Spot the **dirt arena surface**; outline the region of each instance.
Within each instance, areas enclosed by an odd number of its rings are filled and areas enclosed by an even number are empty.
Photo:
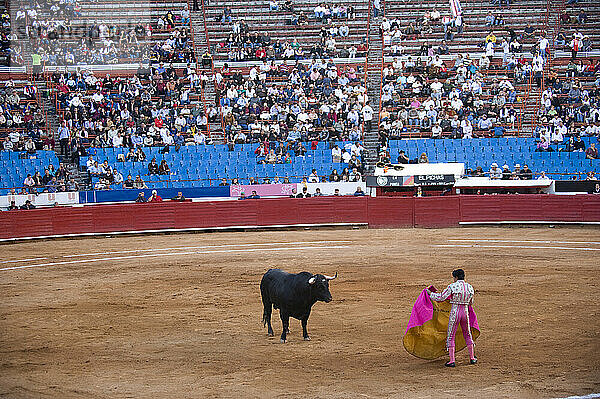
[[[399,398],[453,397],[512,398],[551,398],[600,392],[600,271],[600,230],[589,228],[466,228],[435,230],[317,230],[165,235],[30,242],[0,246],[0,398],[202,398],[206,397]],[[476,290],[475,307],[482,332],[475,349],[480,361],[476,366],[469,365],[466,350],[457,354],[457,369],[443,368],[444,358],[429,362],[412,357],[403,349],[402,338],[414,299],[428,283],[440,288],[449,283],[452,268],[463,267]],[[300,322],[292,319],[287,344],[279,344],[281,324],[276,310],[273,321],[276,337],[269,339],[261,323],[260,278],[267,269],[276,267],[295,272],[308,271],[340,276],[330,284],[334,302],[315,304],[308,325],[311,342],[302,341]]]

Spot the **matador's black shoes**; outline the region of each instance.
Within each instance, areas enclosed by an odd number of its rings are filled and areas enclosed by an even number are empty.
[[[455,367],[455,362],[446,362],[445,365],[447,367]]]
[[[470,360],[470,364],[473,365],[477,363],[478,359],[476,357]]]

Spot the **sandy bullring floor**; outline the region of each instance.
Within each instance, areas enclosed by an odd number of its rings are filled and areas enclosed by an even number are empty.
[[[467,228],[436,230],[339,230],[252,232],[168,235],[32,242],[0,246],[0,398],[138,398],[263,397],[344,398],[495,397],[551,398],[600,392],[600,230],[579,228]],[[475,366],[467,366],[467,353],[459,352],[457,369],[442,368],[445,358],[429,362],[412,357],[402,348],[402,338],[412,304],[423,287],[431,283],[441,288],[450,281],[450,270],[462,266],[476,290],[475,305],[482,333],[475,348],[481,362]],[[276,338],[268,338],[261,322],[262,309],[258,286],[262,273],[273,267],[333,275],[338,270],[339,278],[330,284],[334,302],[315,304],[309,323],[310,342],[302,342],[300,323],[293,319],[288,344],[279,344],[280,322],[276,311],[274,319]]]

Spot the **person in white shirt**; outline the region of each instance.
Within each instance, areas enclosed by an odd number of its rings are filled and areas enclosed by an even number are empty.
[[[113,137],[112,141],[113,147],[119,147],[123,146],[123,138],[121,133],[119,133]]]
[[[123,182],[123,175],[117,171],[116,167],[114,170],[113,168],[113,175],[112,173],[113,179],[113,183],[120,184]]]
[[[349,152],[348,153],[345,149],[343,150],[342,151],[342,162],[345,163],[349,163],[351,156]]]
[[[364,148],[359,142],[355,142],[350,148],[350,152],[351,156],[354,155],[359,158],[361,157],[361,154]]]
[[[485,56],[489,58],[487,59],[492,59],[494,55],[494,43],[490,41],[486,44],[485,51]]]
[[[473,127],[471,123],[468,119],[464,119],[461,123],[461,126],[463,134],[463,139],[471,139],[473,136]]]
[[[353,109],[348,113],[347,118],[348,122],[349,122],[354,125],[358,125],[360,117],[357,110],[355,109]]]
[[[540,39],[539,38],[539,43],[540,55],[545,59],[547,56],[547,49],[549,45],[550,44],[548,39],[546,37],[542,35]]]
[[[92,156],[89,156],[89,157],[86,163],[86,167],[89,169],[90,168],[94,165],[95,161]]]
[[[332,148],[331,152],[332,158],[332,162],[337,163],[341,162],[342,152],[338,145],[336,145]]]
[[[442,129],[439,122],[436,122],[432,127],[432,138],[441,138],[442,133]]]
[[[564,141],[564,137],[566,136],[568,132],[568,128],[564,125],[562,121],[560,121],[557,127],[556,126],[554,130],[552,133],[551,138],[551,142],[555,144],[559,144],[563,142]]]
[[[367,132],[371,130],[371,125],[373,117],[374,111],[371,106],[367,103],[366,103],[361,112],[362,112],[363,120],[365,124],[365,128]]]

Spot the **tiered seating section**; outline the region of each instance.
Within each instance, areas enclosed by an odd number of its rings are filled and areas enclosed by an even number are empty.
[[[30,47],[30,52],[39,54],[45,65],[107,64],[131,63],[146,60],[169,62],[186,62],[195,60],[189,25],[189,12],[186,1],[152,2],[133,1],[123,2],[108,0],[69,2],[39,2],[33,3],[22,0],[12,1],[16,5],[21,4],[15,24],[22,32],[27,26],[29,34],[23,44]]]
[[[179,70],[180,80],[164,74],[134,78],[130,72],[92,77],[87,71],[57,74],[49,79],[57,112],[80,143],[99,148],[95,158],[113,165],[124,175],[140,176],[152,187],[218,184],[221,178],[246,183],[267,178],[299,181],[316,169],[319,176],[328,176],[334,168],[341,173],[346,164],[333,163],[328,141],[361,140],[366,88],[363,65],[342,60],[297,64],[298,59],[363,56],[370,22],[385,27],[379,39],[383,44],[380,127],[394,160],[402,148],[413,158],[425,151],[431,161],[464,161],[471,170],[481,166],[486,172],[493,161],[501,165],[527,164],[535,173],[545,171],[555,178],[569,178],[560,173],[586,172],[596,168],[598,163],[563,143],[573,134],[600,135],[600,97],[599,62],[581,51],[571,64],[569,60],[573,34],[580,39],[582,51],[598,40],[599,6],[589,0],[559,6],[561,15],[556,24],[557,37],[549,37],[549,54],[542,56],[533,51],[550,24],[545,1],[517,2],[505,7],[482,0],[463,0],[463,26],[449,22],[448,3],[441,0],[408,1],[388,0],[382,3],[389,26],[381,17],[369,17],[369,1],[359,0],[332,3],[280,1],[276,10],[271,1],[230,0],[204,3],[206,26],[215,61],[260,61],[255,65],[234,65],[216,69],[214,103],[203,100],[202,79],[192,70]],[[25,49],[38,54],[45,65],[104,64],[136,62],[142,60],[172,62],[194,60],[193,39],[188,20],[187,1],[118,2],[110,0],[28,3],[23,1],[2,16],[1,43],[6,43],[8,28],[28,26],[31,40],[17,41],[10,55],[17,61]],[[52,148],[52,141],[41,142],[45,124],[37,93],[23,100],[36,86],[24,78],[4,89],[0,129],[6,148],[22,152],[2,152],[3,162],[17,171],[2,177],[2,187],[21,186],[26,174],[56,161],[39,148]],[[210,122],[220,121],[228,145],[203,146],[207,139],[201,133]],[[143,162],[118,162],[116,157],[135,145],[142,147],[148,158]],[[36,140],[37,161],[18,166],[28,136]],[[148,163],[153,157],[170,165],[169,175],[148,175]],[[536,152],[536,143],[541,135],[559,143],[553,152]],[[279,143],[293,143],[272,163],[262,164]],[[322,5],[331,11],[330,17],[321,17]],[[584,138],[586,149],[597,138]],[[504,57],[503,42],[511,43]],[[16,101],[10,90],[23,94]],[[434,135],[445,140],[423,139]],[[256,153],[260,142],[266,147]],[[169,144],[170,152],[160,151]],[[534,137],[499,137],[509,135]]]
[[[46,117],[40,102],[40,94],[37,86],[25,76],[15,75],[13,79],[3,82],[0,88],[0,141],[4,150],[21,151],[29,150],[33,152],[37,149],[51,149],[54,142],[47,137]],[[31,139],[32,143],[27,143]]]
[[[161,153],[158,147],[141,147],[147,159],[143,162],[120,162],[119,158],[125,157],[128,151],[124,149],[107,148],[99,149],[93,159],[102,164],[106,159],[110,168],[116,168],[125,180],[129,174],[135,181],[139,175],[148,188],[177,187],[193,187],[216,186],[222,183],[222,179],[227,179],[228,184],[234,182],[245,184],[271,182],[290,182],[295,183],[307,178],[315,168],[319,177],[328,179],[334,168],[340,176],[351,173],[352,164],[344,163],[333,163],[331,150],[327,143],[321,142],[315,145],[315,149],[306,148],[303,156],[297,155],[294,151],[287,149],[283,150],[286,163],[263,163],[266,157],[256,154],[259,144],[244,144],[231,147],[226,145],[192,146],[181,147],[177,152],[173,150],[168,153]],[[170,170],[170,174],[162,175],[149,173],[148,165],[154,157],[159,165],[165,160]],[[335,142],[339,148],[347,148],[349,153],[352,142]],[[112,189],[122,188],[122,184],[113,184]],[[81,166],[85,165],[90,159],[81,159]],[[98,176],[93,179],[94,184],[102,178]],[[279,150],[275,147],[274,152]]]
[[[598,159],[593,160],[587,159],[585,152],[537,152],[536,138],[505,137],[501,138],[466,139],[458,140],[454,139],[438,140],[428,139],[406,140],[389,140],[389,151],[393,161],[397,160],[400,150],[404,151],[411,160],[418,158],[421,154],[426,153],[429,162],[465,162],[465,168],[475,171],[479,166],[487,175],[492,163],[496,163],[500,169],[506,164],[512,172],[518,164],[522,169],[526,164],[533,171],[535,179],[543,172],[550,178],[555,180],[584,179],[588,172],[598,170],[600,163]],[[584,137],[583,140],[587,149],[592,142],[598,145],[597,138]]]
[[[136,75],[112,76],[108,74],[101,76],[87,71],[77,72],[55,73],[51,75],[49,83],[54,90],[54,99],[58,115],[68,124],[73,138],[80,141],[78,147],[131,147],[145,145],[163,146],[168,145],[183,145],[191,142],[202,143],[206,141],[207,122],[204,106],[201,100],[202,92],[202,79],[192,67],[177,70],[167,67],[158,66],[152,69],[140,69]]]
[[[382,68],[393,68],[394,80],[401,74],[406,78],[411,69],[423,88],[414,93],[426,98],[433,79],[437,77],[444,86],[441,103],[434,98],[436,111],[441,115],[449,113],[450,119],[460,106],[459,120],[471,119],[472,128],[467,126],[468,136],[473,129],[475,136],[485,136],[491,132],[490,126],[500,129],[502,134],[517,135],[528,131],[531,118],[527,119],[530,85],[537,65],[544,66],[544,57],[532,57],[533,49],[537,45],[546,24],[546,1],[533,1],[514,4],[510,7],[498,7],[482,1],[462,1],[463,13],[460,18],[453,19],[447,3],[436,0],[422,1],[414,4],[393,0],[387,0],[385,4],[386,18],[380,22],[382,27],[384,47],[384,54],[397,57],[394,66],[388,59]],[[430,118],[413,118],[417,125],[411,123],[398,137],[416,136],[427,137],[432,135]],[[449,101],[444,103],[454,88],[463,104],[453,107]],[[462,137],[462,133],[448,127],[443,131],[454,137]],[[389,111],[393,119],[398,115],[399,107],[395,104]],[[397,87],[386,91],[391,94],[404,91]]]
[[[309,64],[298,63],[294,65],[280,64],[276,66],[263,65],[256,67],[232,70],[226,67],[219,71],[216,85],[226,142],[246,143],[264,141],[299,141],[360,140],[362,136],[361,115],[365,100],[366,89],[361,64],[338,64],[314,60]]]
[[[214,58],[218,60],[295,59],[308,59],[315,55],[319,57],[349,57],[350,53],[364,55],[366,48],[364,44],[367,33],[369,3],[365,0],[357,0],[329,2],[322,2],[313,0],[302,2],[291,1],[287,3],[280,0],[278,10],[271,9],[269,0],[261,0],[249,2],[244,0],[226,0],[228,1],[209,2],[205,4],[207,26],[210,44],[214,53]],[[329,10],[327,16],[321,17],[321,5]]]
[[[54,151],[39,151],[33,156],[29,156],[22,158],[26,154],[10,151],[0,151],[0,188],[0,195],[5,195],[11,193],[28,193],[41,192],[46,189],[44,184],[39,184],[31,190],[23,188],[25,180],[29,174],[34,178],[39,174],[39,180],[42,180],[46,169],[50,168],[49,171],[54,176],[59,169],[59,162]],[[62,184],[66,183],[62,178]]]
[[[573,4],[566,2],[564,8],[558,10],[559,15],[554,55],[551,59],[551,71],[546,75],[544,91],[539,98],[537,113],[537,132],[540,136],[557,134],[558,121],[561,120],[566,129],[561,129],[561,136],[585,134],[597,136],[600,132],[600,82],[598,78],[600,71],[600,61],[597,52],[590,53],[590,44],[593,50],[597,50],[597,44],[600,37],[598,27],[600,23],[600,7],[597,3],[588,1],[579,1]],[[574,58],[571,50],[576,40],[579,50]]]

